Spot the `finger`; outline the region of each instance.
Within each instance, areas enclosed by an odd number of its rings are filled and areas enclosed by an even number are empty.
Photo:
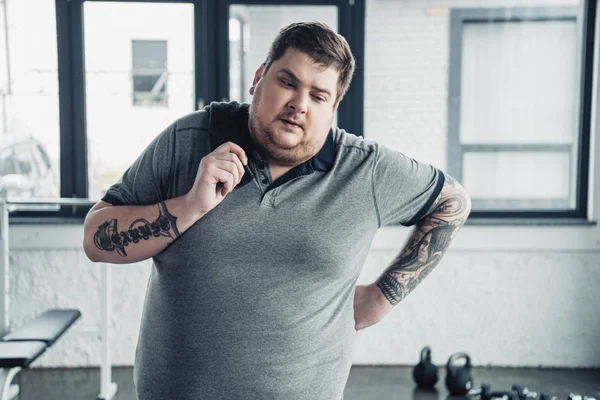
[[[241,176],[239,170],[237,166],[234,162],[230,161],[221,160],[217,160],[213,163],[214,167],[225,171],[229,173],[233,176],[233,181],[236,185],[240,182],[241,178]]]
[[[227,171],[220,169],[216,168],[212,175],[217,182],[217,187],[219,182],[223,184],[223,187],[221,189],[221,194],[224,196],[233,190],[234,184],[234,176]]]
[[[247,161],[248,161],[245,151],[238,145],[232,142],[226,142],[220,146],[214,151],[217,152],[228,152],[233,153],[237,155],[244,165],[247,165]]]
[[[224,184],[224,189],[223,187],[224,192],[223,196],[225,196],[231,192],[235,186],[234,182],[233,177],[231,174],[230,177]]]
[[[218,153],[214,155],[214,157],[219,160],[223,160],[233,162],[237,167],[239,174],[240,181],[245,172],[242,162],[237,154],[233,153]]]

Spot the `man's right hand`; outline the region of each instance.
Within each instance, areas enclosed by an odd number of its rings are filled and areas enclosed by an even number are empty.
[[[202,214],[205,214],[220,204],[223,200],[240,182],[244,173],[244,165],[247,165],[248,160],[244,150],[237,144],[230,142],[226,142],[204,157],[201,160],[193,186],[186,196],[188,202],[191,207]]]

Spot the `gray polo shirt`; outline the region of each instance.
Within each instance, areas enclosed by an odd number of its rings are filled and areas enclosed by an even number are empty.
[[[233,141],[245,149],[250,159],[243,181],[217,206],[192,226],[160,254],[154,257],[145,300],[134,366],[134,382],[140,400],[186,399],[303,400],[338,400],[342,398],[352,362],[355,333],[353,302],[354,290],[375,233],[382,226],[393,224],[413,225],[428,211],[441,189],[444,179],[441,171],[376,143],[334,127],[320,153],[273,182],[267,164],[253,146],[247,128],[249,104],[211,103],[205,109],[180,118],[161,132],[102,199],[113,204],[152,204],[187,193],[193,184],[201,158],[226,141]]]

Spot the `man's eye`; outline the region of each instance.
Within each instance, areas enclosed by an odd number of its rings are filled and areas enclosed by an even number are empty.
[[[319,96],[313,96],[314,99],[320,102],[322,102],[326,101],[323,97]]]
[[[281,80],[281,81],[285,86],[289,87],[293,87],[293,84],[290,82],[285,80]]]

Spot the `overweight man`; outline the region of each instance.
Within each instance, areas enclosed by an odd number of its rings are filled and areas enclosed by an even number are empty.
[[[360,331],[379,322],[433,270],[470,212],[470,199],[460,184],[438,168],[332,126],[334,115],[351,82],[356,64],[346,40],[321,22],[294,23],[279,31],[253,80],[251,104],[215,103],[178,119],[160,133],[90,211],[84,225],[84,249],[90,261],[123,264],[153,258],[134,364],[134,384],[139,400],[189,399],[230,400],[341,400],[351,366],[354,339]],[[368,285],[356,285],[376,230],[387,225],[412,226],[409,239],[375,282]],[[400,134],[392,125],[389,134]]]

